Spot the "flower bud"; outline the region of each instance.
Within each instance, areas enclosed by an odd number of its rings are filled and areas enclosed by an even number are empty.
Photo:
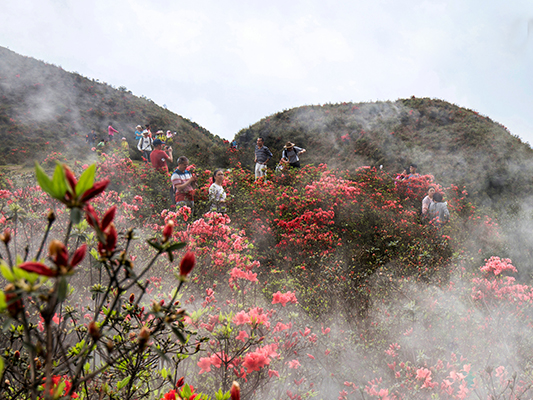
[[[172,220],[169,220],[163,230],[163,243],[165,243],[168,241],[172,234],[173,233],[174,223]]]
[[[55,256],[62,250],[64,246],[62,242],[58,240],[52,240],[49,246],[49,250],[50,256],[54,257]]]
[[[11,238],[11,233],[9,228],[6,228],[3,234],[0,234],[0,240],[4,242],[6,245],[10,242]]]
[[[177,381],[176,386],[178,388],[179,388],[184,385],[184,377],[182,377]]]
[[[194,267],[196,263],[196,261],[194,253],[189,251],[185,254],[180,263],[180,275],[182,276],[186,276],[191,272]]]
[[[90,335],[93,339],[94,342],[96,342],[100,339],[101,335],[100,330],[95,321],[94,320],[90,322],[88,330]]]
[[[106,347],[109,353],[111,354],[113,352],[114,348],[114,344],[112,340],[108,340],[106,343]]]
[[[52,211],[51,210],[48,214],[47,218],[49,223],[53,223],[55,221],[56,217],[54,212]]]
[[[135,294],[133,293],[131,293],[129,297],[129,302],[132,303],[134,302],[135,298]]]
[[[141,351],[145,348],[148,341],[150,337],[150,331],[148,327],[144,326],[143,326],[140,331],[138,336],[138,340],[139,346]]]
[[[4,290],[5,300],[7,304],[7,309],[11,317],[14,318],[23,310],[23,305],[19,295],[15,290],[15,286],[12,284],[7,284]]]
[[[231,399],[232,400],[240,400],[240,387],[238,383],[234,381],[232,385],[232,387],[230,391]]]

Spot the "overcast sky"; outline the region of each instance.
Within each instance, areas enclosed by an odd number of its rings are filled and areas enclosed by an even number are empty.
[[[302,105],[399,99],[413,96],[439,98],[477,111],[506,126],[514,134],[533,144],[533,0],[429,0],[304,0],[233,1],[129,0],[12,0],[0,2],[0,45],[26,56],[30,56],[118,87],[123,85],[139,96],[143,95],[206,128],[216,135],[230,139],[240,130],[273,113]]]

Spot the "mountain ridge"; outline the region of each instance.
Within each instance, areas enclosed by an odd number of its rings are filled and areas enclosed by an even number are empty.
[[[281,151],[286,141],[294,142],[298,146],[306,148],[307,153],[301,157],[302,164],[312,164],[326,163],[333,168],[347,169],[352,172],[358,167],[364,165],[381,166],[392,174],[399,173],[413,163],[418,165],[418,173],[434,175],[437,181],[445,185],[465,186],[480,204],[498,208],[503,196],[510,193],[520,196],[533,194],[530,190],[517,190],[516,186],[531,183],[533,172],[533,151],[529,145],[510,133],[505,127],[474,111],[454,105],[443,100],[413,97],[409,99],[382,102],[326,104],[321,106],[304,106],[282,111],[267,117],[240,131],[236,136],[241,152],[239,160],[245,165],[252,163],[254,140],[260,136],[265,137],[265,144],[271,148],[276,162],[281,158]]]
[[[0,164],[17,164],[26,162],[28,153],[36,156],[31,158],[41,159],[53,151],[68,151],[67,147],[75,147],[79,150],[71,156],[83,156],[85,135],[95,128],[100,138],[107,138],[107,126],[111,124],[120,131],[120,136],[126,137],[130,145],[130,157],[140,160],[140,155],[135,148],[136,144],[133,133],[136,125],[151,125],[153,133],[160,129],[179,133],[173,145],[180,153],[189,155],[192,160],[220,164],[224,164],[224,158],[214,151],[219,147],[225,147],[224,141],[196,123],[188,119],[156,105],[152,100],[134,95],[124,87],[115,88],[98,80],[86,78],[75,72],[68,72],[59,67],[33,58],[20,55],[4,47],[0,47],[0,134],[4,143],[0,152]],[[67,142],[75,146],[66,146]]]

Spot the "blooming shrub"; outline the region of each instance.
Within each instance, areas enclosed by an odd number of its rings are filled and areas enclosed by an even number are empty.
[[[311,166],[256,182],[249,172],[238,167],[226,173],[224,184],[228,197],[228,214],[203,213],[211,172],[199,170],[198,205],[177,209],[157,201],[156,190],[168,177],[119,157],[107,154],[96,167],[74,165],[74,171],[84,171],[79,179],[66,166],[58,167],[51,179],[39,170],[41,187],[0,190],[0,218],[8,229],[0,236],[5,284],[0,305],[6,329],[0,340],[5,367],[0,388],[12,398],[29,398],[45,394],[87,397],[103,393],[110,398],[209,398],[201,393],[215,393],[216,399],[232,397],[232,381],[239,381],[242,398],[306,398],[310,397],[373,398],[528,398],[531,386],[531,288],[518,282],[516,269],[510,260],[492,257],[477,271],[473,266],[500,243],[497,223],[471,206],[464,188],[444,188],[452,218],[441,230],[421,221],[418,207],[432,177],[402,183],[374,168],[362,168],[351,174]],[[35,232],[45,231],[44,239],[34,242]],[[107,178],[113,190],[102,190]]]

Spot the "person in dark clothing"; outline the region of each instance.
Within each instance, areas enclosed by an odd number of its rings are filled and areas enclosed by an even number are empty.
[[[302,148],[295,146],[292,142],[287,142],[284,148],[282,155],[281,163],[285,166],[289,166],[295,168],[301,168],[300,164],[299,155],[300,155],[306,152],[306,150]]]

